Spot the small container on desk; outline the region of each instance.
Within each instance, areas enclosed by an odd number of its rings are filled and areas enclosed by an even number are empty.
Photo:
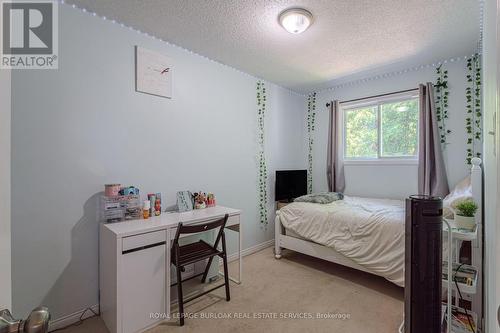
[[[114,197],[102,196],[101,199],[101,203],[102,221],[106,223],[119,222],[127,220],[141,219],[142,215],[142,210],[141,203],[139,195],[126,195],[124,196],[112,196]]]

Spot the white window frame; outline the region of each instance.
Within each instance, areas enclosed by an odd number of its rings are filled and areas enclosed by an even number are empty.
[[[417,90],[412,92],[397,93],[381,97],[369,98],[351,102],[343,103],[340,106],[339,119],[338,120],[341,125],[339,128],[338,139],[341,143],[341,149],[339,149],[340,158],[345,165],[414,165],[418,164],[418,157],[419,143],[417,139],[417,151],[415,156],[382,156],[382,148],[381,139],[382,135],[381,120],[381,104],[390,103],[417,98],[417,104],[419,95]],[[347,158],[345,154],[346,150],[346,128],[345,115],[347,111],[372,106],[377,106],[377,136],[378,148],[377,157],[371,158]],[[419,122],[416,126],[420,126]]]

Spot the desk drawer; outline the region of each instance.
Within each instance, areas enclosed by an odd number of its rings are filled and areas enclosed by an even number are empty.
[[[227,220],[226,226],[228,226],[232,225],[239,224],[240,219],[240,215],[232,215],[234,216],[229,216],[228,221]]]
[[[235,225],[239,224],[240,219],[240,215],[234,215],[228,217],[228,221],[226,223],[226,227],[228,226]],[[177,227],[174,227],[170,229],[170,238],[172,241],[175,237],[177,229]],[[205,233],[205,231],[201,231],[203,232],[192,234],[185,234],[181,235],[181,239],[183,238],[192,236],[197,234],[201,234]],[[192,224],[201,224],[210,221],[214,221],[218,219],[212,219],[210,220],[193,223]],[[188,225],[192,223],[186,223],[186,225]],[[218,228],[214,229],[214,230],[218,231]]]
[[[122,252],[125,252],[149,246],[152,246],[156,244],[165,243],[166,239],[166,231],[164,230],[159,231],[147,233],[122,238]]]

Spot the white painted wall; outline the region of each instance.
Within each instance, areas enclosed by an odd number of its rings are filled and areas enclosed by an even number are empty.
[[[484,194],[485,276],[485,319],[486,333],[500,333],[500,328],[498,323],[497,310],[500,304],[500,235],[499,220],[500,214],[499,177],[498,160],[500,143],[499,128],[499,85],[500,75],[498,66],[500,45],[498,32],[499,26],[499,10],[497,1],[489,0],[485,2],[484,35],[484,44],[483,53],[484,65],[483,69],[484,87],[484,132],[496,131],[496,136],[486,135],[484,142],[484,175],[485,179]]]
[[[5,308],[11,308],[11,302],[12,298],[11,289],[11,193],[11,122],[11,74],[10,70],[0,70],[0,264],[0,309]]]
[[[314,191],[327,191],[326,165],[329,111],[324,104],[335,99],[342,101],[402,90],[416,88],[419,83],[436,82],[435,68],[430,67],[396,76],[388,77],[333,90],[320,91],[317,96],[317,123],[315,135],[313,170],[313,181]],[[417,192],[417,165],[371,165],[345,165],[346,188],[345,192],[349,195],[394,198],[403,198]],[[450,186],[453,186],[467,175],[468,169],[466,162],[465,104],[466,72],[465,68],[466,62],[463,60],[445,65],[449,72],[449,117],[448,126],[453,132],[449,137],[449,144],[444,152]]]
[[[158,41],[64,5],[60,7],[59,70],[33,71],[17,71],[12,76],[13,109],[12,131],[13,159],[12,181],[13,287],[13,306],[15,315],[21,317],[39,303],[50,306],[54,319],[72,313],[97,303],[98,283],[97,267],[98,251],[98,234],[97,211],[99,195],[105,183],[119,183],[138,186],[143,194],[153,191],[162,193],[166,205],[175,204],[175,193],[182,189],[214,191],[219,204],[243,209],[244,249],[273,238],[273,227],[263,228],[258,221],[257,200],[256,132],[257,126],[256,86],[255,78],[168,44]],[[306,160],[303,133],[305,98],[268,83],[267,146],[271,192],[274,168],[305,168]],[[134,92],[134,45],[139,45],[162,53],[173,59],[173,100]],[[230,236],[229,241],[233,250],[237,238]]]

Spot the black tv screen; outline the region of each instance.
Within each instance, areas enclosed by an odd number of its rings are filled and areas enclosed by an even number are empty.
[[[283,201],[285,200],[289,201],[300,196],[307,194],[307,170],[285,170],[281,171],[276,171],[275,190],[275,201]]]

